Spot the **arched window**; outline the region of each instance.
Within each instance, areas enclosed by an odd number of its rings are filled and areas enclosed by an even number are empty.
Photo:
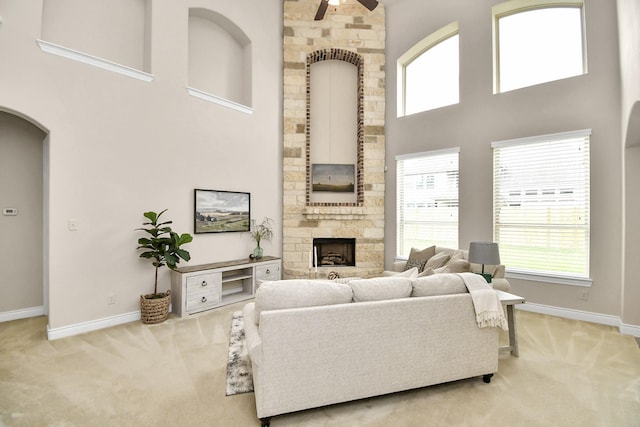
[[[459,103],[459,46],[458,23],[455,22],[426,37],[401,56],[398,61],[398,117],[409,115],[449,105]]]
[[[499,93],[574,76],[585,74],[587,70],[583,2],[582,0],[571,0],[560,3],[546,0],[540,0],[533,2],[529,0],[513,0],[493,7],[494,27],[494,77],[494,93]]]

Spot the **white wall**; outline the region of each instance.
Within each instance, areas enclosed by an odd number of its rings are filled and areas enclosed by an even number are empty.
[[[389,266],[395,255],[395,172],[395,155],[460,146],[460,209],[459,246],[466,249],[471,240],[492,240],[492,157],[491,142],[501,140],[588,128],[593,128],[591,143],[592,224],[590,273],[593,280],[588,301],[578,299],[582,288],[556,284],[549,284],[511,279],[512,291],[525,297],[528,302],[620,316],[621,294],[622,195],[620,109],[620,76],[615,2],[585,0],[589,73],[585,75],[495,95],[492,86],[492,36],[491,7],[501,2],[488,0],[468,1],[405,0],[387,6],[387,99],[396,99],[396,61],[404,52],[430,33],[454,21],[458,21],[460,30],[460,104],[397,119],[396,105],[388,103],[386,128],[387,148],[385,263]]]
[[[41,33],[42,1],[0,0],[0,12],[4,21],[0,26],[0,109],[17,111],[48,131],[50,148],[48,186],[49,201],[49,328],[59,328],[139,310],[138,295],[152,291],[153,271],[152,266],[139,259],[135,247],[143,211],[167,209],[176,231],[193,233],[193,188],[247,191],[252,193],[252,216],[260,220],[266,215],[277,220],[275,241],[264,245],[266,255],[281,255],[281,181],[280,122],[281,100],[281,4],[274,0],[263,1],[237,0],[231,2],[199,1],[197,7],[208,8],[226,16],[244,30],[254,44],[253,73],[253,114],[243,114],[187,95],[188,73],[188,8],[196,6],[190,1],[155,2],[152,9],[151,68],[156,80],[147,83],[40,51],[35,43]],[[190,265],[246,257],[254,246],[248,233],[197,235],[188,248],[193,256]],[[169,289],[169,274],[166,270],[161,277],[161,289]],[[79,231],[68,231],[68,219],[77,219]],[[116,304],[107,306],[107,295],[115,295]]]

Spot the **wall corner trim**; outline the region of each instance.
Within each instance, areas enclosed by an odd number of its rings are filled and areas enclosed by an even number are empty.
[[[133,78],[147,82],[151,82],[155,79],[154,75],[120,64],[97,57],[59,45],[38,39],[36,42],[42,51],[90,65]]]
[[[5,312],[0,312],[0,323],[15,320],[23,319],[33,317],[41,316],[45,315],[45,310],[43,305],[38,307],[34,307]]]
[[[570,319],[600,324],[617,327],[620,333],[626,335],[631,335],[636,337],[640,337],[640,326],[623,324],[619,316],[589,312],[559,307],[550,306],[526,302],[528,303],[516,305],[516,309],[520,310]]]
[[[137,311],[131,312],[109,317],[56,328],[51,328],[47,324],[47,338],[50,340],[54,340],[97,330],[111,327],[130,322],[141,320],[141,314],[139,310]]]
[[[241,112],[248,114],[253,114],[254,110],[253,108],[240,104],[235,102],[191,87],[186,87],[188,94],[194,97],[216,104],[235,110]]]

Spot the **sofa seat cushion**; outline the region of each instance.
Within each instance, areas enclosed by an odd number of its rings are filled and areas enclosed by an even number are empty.
[[[465,293],[469,292],[462,278],[457,274],[442,273],[424,277],[420,277],[412,280],[412,297],[419,297]]]
[[[256,316],[255,314],[256,325],[259,321],[261,312],[265,311],[282,309],[307,307],[336,304],[351,303],[353,298],[352,288],[348,285],[327,280],[319,280],[289,279],[262,283],[256,292],[255,298]]]
[[[386,300],[410,297],[412,292],[412,279],[407,277],[390,276],[392,277],[382,277],[367,279],[355,280],[348,283],[352,289],[353,293],[353,302],[360,302]]]

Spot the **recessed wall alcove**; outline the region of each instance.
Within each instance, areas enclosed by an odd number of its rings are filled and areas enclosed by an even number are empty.
[[[252,45],[250,40],[241,28],[224,16],[208,9],[196,8],[189,8],[189,41],[188,68],[189,88],[192,95],[233,108],[250,113],[252,100]]]
[[[314,51],[307,56],[306,63],[307,124],[306,128],[307,190],[306,201],[308,206],[361,206],[364,198],[362,183],[363,127],[363,76],[362,57],[353,51],[333,48]],[[316,164],[353,164],[355,168],[355,187],[353,193],[331,193],[315,191],[312,185],[312,167]]]
[[[111,0],[107,2],[99,0],[56,0],[43,2],[43,8],[40,46],[43,51],[55,54],[151,82],[150,63],[151,0]]]

